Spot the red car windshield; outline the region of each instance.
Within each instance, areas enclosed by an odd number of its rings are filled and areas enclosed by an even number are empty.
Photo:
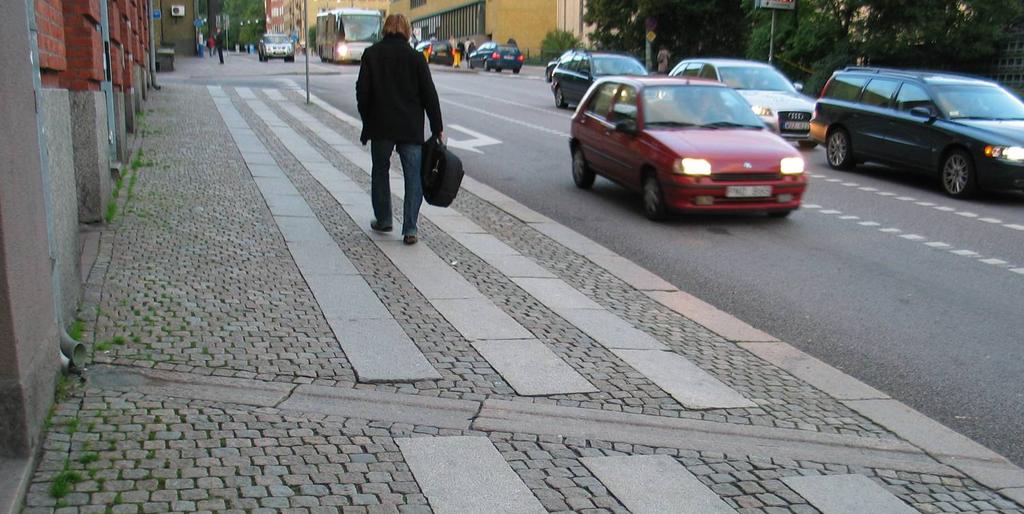
[[[673,86],[654,86],[645,88],[643,93],[644,117],[646,126],[657,127],[743,128],[751,128],[762,129],[764,125],[753,112],[749,104],[738,94],[729,88],[714,86],[671,85]]]

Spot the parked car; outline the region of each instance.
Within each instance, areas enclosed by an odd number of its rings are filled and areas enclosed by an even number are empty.
[[[469,56],[469,68],[474,69],[480,67],[487,71],[493,70],[500,73],[503,69],[508,69],[512,70],[514,74],[520,73],[525,57],[516,45],[501,45],[494,42],[485,42]]]
[[[552,74],[551,88],[554,96],[555,105],[560,108],[566,108],[570,104],[578,104],[595,80],[607,76],[645,76],[647,72],[643,65],[636,59],[630,56],[611,53],[581,51],[574,52],[571,59],[564,62],[559,62]]]
[[[807,184],[804,172],[804,162],[797,149],[765,126],[737,92],[720,83],[702,79],[609,77],[595,83],[572,118],[570,144],[573,180],[578,187],[588,189],[600,175],[642,194],[643,211],[647,217],[657,220],[674,211],[763,211],[772,216],[783,217],[799,207]]]
[[[454,64],[454,57],[451,45],[447,42],[443,41],[425,41],[418,44],[415,48],[418,52],[423,53],[428,47],[431,48],[430,54],[429,63],[450,66]]]
[[[981,189],[1002,190],[1024,190],[1024,102],[994,82],[960,75],[890,69],[849,67],[834,73],[824,88],[811,121],[811,137],[825,145],[828,164],[835,169],[849,169],[862,161],[877,161],[911,169],[938,177],[944,191],[952,197],[968,197]]]
[[[809,137],[809,123],[814,107],[814,100],[801,93],[803,87],[801,83],[793,83],[771,65],[759,62],[729,59],[689,59],[681,62],[670,72],[670,76],[701,77],[719,81],[738,91],[751,105],[754,111],[766,125],[786,139],[797,141],[802,148],[812,148],[817,144]]]
[[[265,62],[275,58],[280,58],[288,62],[294,62],[295,56],[295,47],[293,41],[289,36],[282,34],[275,34],[267,33],[261,38],[258,44],[258,57],[261,62]]]
[[[557,58],[552,60],[547,63],[545,73],[545,81],[549,83],[552,81],[552,75],[555,67],[560,63],[570,61],[578,50],[575,49],[571,49],[566,51]]]

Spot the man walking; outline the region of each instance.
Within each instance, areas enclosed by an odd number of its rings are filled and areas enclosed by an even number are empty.
[[[657,70],[659,74],[664,75],[668,73],[670,55],[668,50],[665,46],[661,46],[659,51],[657,54]]]
[[[417,241],[417,227],[418,215],[423,196],[421,176],[424,112],[429,119],[431,132],[434,137],[442,138],[442,120],[438,97],[426,60],[408,44],[412,29],[407,19],[401,14],[388,15],[383,28],[384,38],[364,52],[356,85],[357,105],[363,125],[360,141],[365,145],[369,141],[371,145],[371,197],[375,219],[370,225],[373,230],[387,232],[392,230],[392,216],[389,174],[392,153],[397,149],[403,168],[405,185],[403,231],[403,243],[414,245]]]
[[[219,59],[220,64],[223,65],[224,63],[224,59],[223,55],[224,47],[226,43],[225,39],[224,34],[221,28],[218,28],[216,33],[215,44]]]

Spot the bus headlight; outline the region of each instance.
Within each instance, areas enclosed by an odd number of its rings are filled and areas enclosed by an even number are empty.
[[[343,43],[338,45],[337,50],[337,52],[340,56],[344,56],[343,57],[348,55],[349,49],[347,45]]]

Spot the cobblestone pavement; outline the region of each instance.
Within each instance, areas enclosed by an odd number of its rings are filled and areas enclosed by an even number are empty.
[[[580,462],[581,457],[666,454],[674,458],[741,513],[819,512],[779,480],[786,476],[855,473],[868,476],[921,512],[1022,512],[1014,504],[966,479],[782,459],[769,459],[519,433],[470,431],[354,419],[326,421],[312,417],[284,415],[275,409],[105,391],[82,386],[57,406],[41,463],[28,495],[28,512],[179,512],[202,511],[243,512],[432,512],[394,441],[395,437],[485,435],[549,512],[628,512]],[[80,478],[60,500],[49,494],[56,476],[71,472]]]
[[[521,397],[404,276],[230,87],[228,96],[348,258],[442,378],[411,383],[360,384],[298,268],[206,88],[168,85],[150,98],[136,180],[130,180],[119,217],[102,236],[100,258],[91,275],[80,318],[86,322],[85,336],[97,363],[290,384],[309,384],[475,401],[498,399],[882,439],[897,437],[831,397],[647,297],[602,268],[466,190],[452,207],[618,316],[641,329],[757,404],[757,408],[689,410],[567,320],[563,319],[428,220],[421,220],[420,241],[600,390],[587,394]],[[819,512],[779,479],[787,476],[848,473],[866,476],[921,512],[1022,512],[1013,502],[955,472],[933,475],[829,463],[652,447],[595,440],[494,431],[482,432],[338,417],[185,398],[177,390],[155,395],[106,389],[90,383],[88,369],[82,383],[72,383],[53,409],[42,457],[26,499],[26,512],[432,512],[431,507],[394,440],[398,437],[486,436],[548,512],[628,512],[624,505],[578,460],[584,457],[663,454],[671,456],[734,509],[744,513]],[[256,95],[345,174],[368,190],[368,176],[282,109],[277,100],[258,90]],[[318,107],[302,105],[297,94],[285,91],[288,101],[351,140],[353,129]]]

